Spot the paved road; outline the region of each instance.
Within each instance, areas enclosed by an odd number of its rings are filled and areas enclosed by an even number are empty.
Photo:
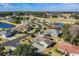
[[[18,38],[10,41],[6,42],[0,45],[3,46],[11,46],[15,47],[20,45],[19,41],[22,39],[27,37],[28,36],[30,35],[25,35],[23,36]]]
[[[40,23],[36,22],[35,24],[37,24],[39,28],[38,27],[39,33],[43,28],[43,27]]]

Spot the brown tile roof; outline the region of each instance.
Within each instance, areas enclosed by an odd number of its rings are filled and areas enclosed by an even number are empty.
[[[51,25],[50,24],[49,29],[60,29],[60,27],[56,25]]]
[[[75,46],[67,43],[61,43],[60,45],[59,43],[59,48],[65,52],[76,54],[79,54],[79,46]]]

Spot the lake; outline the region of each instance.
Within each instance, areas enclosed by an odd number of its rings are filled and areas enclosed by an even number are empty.
[[[5,23],[0,22],[0,28],[10,28],[15,27],[15,26],[11,24]]]

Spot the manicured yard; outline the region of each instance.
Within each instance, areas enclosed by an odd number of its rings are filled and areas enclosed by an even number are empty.
[[[0,36],[0,44],[1,44],[8,41],[8,39],[5,39]]]
[[[62,54],[61,53],[57,51],[58,44],[57,43],[54,47],[50,48],[46,48],[43,52],[43,53],[53,56],[61,56]]]
[[[2,51],[5,52],[9,51],[10,48],[12,48],[12,46],[5,46],[5,49]]]
[[[30,45],[32,43],[30,42],[32,39],[32,37],[28,36],[29,37],[25,37],[27,38],[25,39],[20,40],[21,45],[22,44],[25,44]]]
[[[60,22],[68,24],[73,24],[79,20],[72,19],[68,19],[60,18],[52,18],[51,21],[56,22]]]
[[[25,44],[30,45],[31,43],[30,44],[29,40],[22,39],[20,42],[21,44]]]
[[[16,33],[15,38],[18,38],[26,34],[17,34]]]

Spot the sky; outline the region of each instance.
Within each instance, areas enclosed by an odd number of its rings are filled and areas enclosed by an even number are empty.
[[[52,12],[57,11],[62,11],[75,12],[73,11],[78,12],[79,10],[79,3],[0,3],[0,11],[54,11]]]

